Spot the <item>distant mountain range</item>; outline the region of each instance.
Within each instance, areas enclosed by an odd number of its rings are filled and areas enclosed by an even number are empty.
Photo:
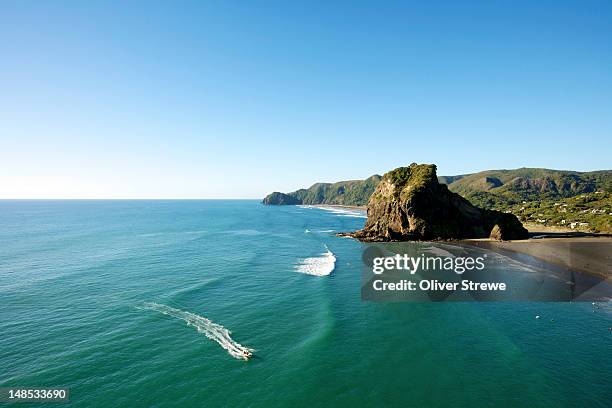
[[[367,205],[368,199],[375,190],[381,179],[381,175],[374,175],[364,180],[358,180],[342,181],[334,183],[317,183],[306,189],[301,189],[287,194],[275,192],[267,196],[263,201],[264,204],[278,205],[289,204],[295,204],[316,205],[320,204],[339,205],[362,206]]]
[[[471,174],[439,178],[440,182],[448,184],[450,190],[463,196],[474,204],[484,208],[521,203],[522,201],[545,200],[567,198],[581,194],[602,191],[612,192],[612,170],[588,172],[580,172],[530,168],[520,168],[513,170],[492,170]]]
[[[471,174],[437,177],[440,183],[447,184],[449,190],[459,194],[478,207],[514,213],[523,221],[540,223],[546,225],[571,225],[579,229],[599,231],[612,231],[612,170],[585,172],[555,170],[536,168],[520,168],[511,170],[489,170]],[[354,180],[331,183],[317,183],[309,188],[287,193],[276,192],[267,196],[262,202],[273,205],[296,204],[316,205],[320,204],[337,205],[366,206],[370,197],[381,180],[381,176],[374,175],[364,180]],[[579,200],[567,200],[576,196]]]
[[[490,208],[501,205],[505,206],[533,200],[568,198],[581,194],[598,191],[612,192],[612,170],[585,172],[579,172],[532,168],[521,168],[512,170],[490,170],[477,173],[453,176],[438,176],[439,183],[447,184],[450,190],[463,196],[474,204],[484,208]],[[317,183],[308,188],[285,194],[281,193],[274,193],[268,196],[267,204],[279,204],[278,200],[285,200],[293,204],[301,204],[312,205],[323,204],[365,206],[381,179],[380,175],[374,175],[364,180],[354,180],[331,183]]]

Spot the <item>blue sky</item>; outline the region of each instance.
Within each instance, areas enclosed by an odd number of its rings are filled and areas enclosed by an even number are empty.
[[[290,191],[318,182],[362,178],[413,162],[437,163],[440,175],[451,175],[498,168],[541,167],[587,171],[612,168],[612,3],[607,1],[347,2],[220,2],[81,2],[1,1],[0,12],[0,198],[260,198],[271,190]]]

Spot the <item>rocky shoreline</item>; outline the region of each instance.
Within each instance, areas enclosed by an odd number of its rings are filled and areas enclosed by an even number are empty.
[[[367,221],[364,229],[349,233],[343,233],[338,235],[356,238],[365,242],[406,241],[418,240],[435,241],[475,238],[490,238],[501,240],[524,239],[528,238],[528,232],[514,215],[476,207],[459,195],[448,190],[447,185],[439,183],[436,173],[436,166],[432,164],[413,164],[408,167],[400,167],[385,174],[369,200],[367,208]]]

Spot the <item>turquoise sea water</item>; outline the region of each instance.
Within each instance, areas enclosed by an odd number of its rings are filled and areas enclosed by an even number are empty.
[[[360,228],[365,220],[353,214],[297,207],[265,207],[254,201],[0,201],[0,386],[70,387],[72,406],[157,407],[384,406],[413,407],[608,407],[612,398],[612,314],[607,304],[595,310],[590,303],[371,303],[360,301],[362,243],[333,236],[335,232]],[[220,345],[237,347],[233,342],[256,350],[254,360],[238,360]],[[332,253],[336,259],[335,268],[328,277],[304,274],[329,267]]]

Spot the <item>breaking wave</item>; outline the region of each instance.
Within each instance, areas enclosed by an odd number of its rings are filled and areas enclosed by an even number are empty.
[[[297,205],[301,208],[312,209],[317,209],[326,211],[331,213],[337,216],[357,218],[367,218],[366,210],[363,210],[355,208],[355,209],[348,207],[340,207],[312,205]]]
[[[297,272],[315,276],[325,276],[331,274],[335,267],[336,257],[325,244],[326,252],[317,257],[304,258],[295,268]]]
[[[423,251],[425,251],[437,256],[442,257],[455,258],[456,256],[450,252],[444,249],[437,246],[431,246],[423,248]]]
[[[234,358],[246,360],[244,352],[252,352],[256,350],[248,348],[238,343],[230,337],[231,332],[220,324],[215,323],[208,319],[199,315],[174,308],[165,305],[152,302],[145,302],[141,309],[153,310],[163,314],[169,316],[182,320],[189,326],[195,327],[198,332],[203,334],[208,338],[215,341],[229,353]]]
[[[367,218],[366,212],[363,210],[346,208],[332,207],[325,207],[321,206],[316,208],[330,212],[335,215],[344,217],[361,218]]]

